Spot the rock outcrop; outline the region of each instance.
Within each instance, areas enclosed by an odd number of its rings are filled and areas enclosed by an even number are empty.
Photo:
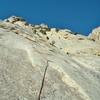
[[[95,41],[96,41],[100,42],[100,27],[96,27],[98,28],[93,29],[91,35],[90,33],[89,38]]]
[[[100,46],[99,42],[96,42],[91,40],[86,36],[85,36],[78,34],[76,35],[68,29],[62,29],[50,28],[46,25],[45,24],[35,25],[29,24],[22,18],[14,16],[7,19],[3,20],[0,21],[0,100],[99,100],[100,98]]]

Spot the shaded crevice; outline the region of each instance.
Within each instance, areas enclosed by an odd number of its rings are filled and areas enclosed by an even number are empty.
[[[38,100],[41,100],[41,96],[44,85],[45,78],[47,70],[49,63],[48,64],[49,61],[47,59],[47,65],[46,65],[43,77],[42,82],[39,93],[38,98]]]

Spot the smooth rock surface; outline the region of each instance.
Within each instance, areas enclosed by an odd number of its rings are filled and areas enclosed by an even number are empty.
[[[100,100],[100,44],[97,42],[90,40],[87,36],[79,35],[80,34],[74,35],[70,30],[64,29],[57,29],[53,28],[51,29],[46,25],[45,24],[37,25],[25,24],[28,23],[18,17],[14,16],[7,19],[3,21],[0,21],[0,100]]]

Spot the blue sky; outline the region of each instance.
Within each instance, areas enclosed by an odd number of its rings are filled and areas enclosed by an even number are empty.
[[[0,19],[3,19],[8,17],[12,15],[20,16],[25,18],[28,22],[35,24],[44,23],[48,24],[50,27],[67,28],[75,32],[79,32],[86,35],[91,32],[92,29],[100,25],[100,0],[0,0]]]

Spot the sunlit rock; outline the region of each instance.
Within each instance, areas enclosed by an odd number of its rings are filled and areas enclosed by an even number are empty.
[[[67,29],[62,29],[50,28],[46,25],[44,24],[36,25],[28,24],[24,24],[27,22],[18,17],[14,16],[2,21],[0,21],[0,100],[100,100],[100,44],[97,42],[93,41],[86,36],[85,36],[78,34],[73,34],[73,32]]]

